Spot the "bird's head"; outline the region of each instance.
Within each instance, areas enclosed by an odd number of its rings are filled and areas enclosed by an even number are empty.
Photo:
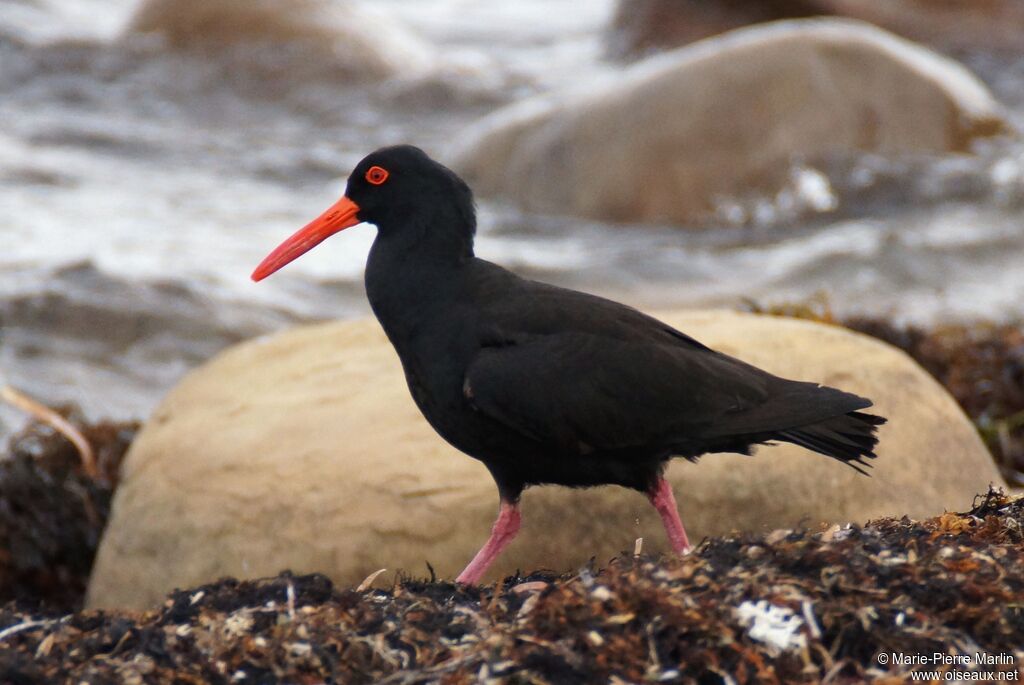
[[[345,194],[325,212],[288,238],[264,259],[252,274],[253,281],[262,280],[308,251],[333,234],[360,223],[368,222],[377,225],[379,236],[393,241],[404,249],[434,252],[460,260],[472,255],[475,217],[471,190],[455,173],[432,159],[420,149],[409,145],[380,148],[361,160],[348,178]]]

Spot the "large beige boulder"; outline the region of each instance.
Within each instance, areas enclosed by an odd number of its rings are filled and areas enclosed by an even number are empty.
[[[733,198],[756,194],[773,196],[794,186],[793,160],[811,163],[833,154],[869,152],[885,154],[964,152],[976,138],[1009,131],[998,105],[983,85],[961,65],[867,24],[846,20],[795,20],[742,29],[655,57],[627,68],[619,76],[583,90],[525,101],[490,115],[464,135],[453,154],[453,164],[480,194],[508,199],[531,211],[577,215],[601,220],[690,222],[708,217]]]
[[[498,507],[497,491],[483,465],[446,445],[422,419],[407,392],[397,357],[374,321],[357,321],[304,327],[235,346],[186,377],[158,408],[132,446],[95,565],[87,602],[94,607],[142,607],[157,602],[167,591],[228,575],[261,577],[285,569],[323,572],[342,583],[357,583],[378,568],[424,575],[428,561],[442,577],[453,578],[486,538]],[[890,422],[882,428],[879,456],[870,479],[835,461],[790,445],[762,447],[756,456],[708,455],[697,465],[677,460],[668,471],[693,540],[738,529],[751,531],[824,522],[862,521],[889,514],[923,517],[966,506],[1000,476],[969,420],[937,382],[898,349],[845,329],[798,320],[722,311],[677,311],[660,314],[663,319],[715,347],[782,375],[827,383],[871,397]],[[575,569],[594,556],[601,563],[645,537],[645,551],[666,549],[660,522],[642,494],[615,487],[575,490],[544,486],[525,492],[523,533],[498,562],[490,578],[518,569]]]

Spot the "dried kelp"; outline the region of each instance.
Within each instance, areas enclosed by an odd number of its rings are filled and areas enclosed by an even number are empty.
[[[11,439],[6,458],[0,460],[0,602],[14,599],[46,604],[55,609],[72,610],[80,607],[100,537],[107,521],[112,494],[117,484],[120,463],[138,428],[136,423],[109,423],[87,424],[66,407],[63,413],[69,416],[91,447],[95,460],[95,473],[89,473],[76,446],[49,426],[37,422]]]
[[[0,680],[7,682],[69,681],[159,683],[519,683],[671,682],[786,683],[898,678],[911,670],[933,670],[930,666],[879,663],[879,654],[984,653],[1017,661],[984,668],[1007,671],[1024,663],[1024,501],[990,491],[969,513],[945,515],[921,522],[891,519],[815,532],[799,530],[711,539],[684,559],[620,558],[603,570],[585,569],[571,576],[510,578],[498,587],[466,588],[438,581],[400,580],[388,589],[336,589],[324,576],[282,576],[258,581],[224,581],[172,594],[161,609],[141,615],[89,612],[60,617],[8,607],[0,613]]]

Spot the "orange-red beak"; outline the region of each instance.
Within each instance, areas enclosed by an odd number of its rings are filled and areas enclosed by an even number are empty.
[[[340,200],[318,217],[284,241],[260,263],[250,277],[255,281],[260,281],[308,251],[332,235],[361,222],[357,217],[359,206],[344,195]]]

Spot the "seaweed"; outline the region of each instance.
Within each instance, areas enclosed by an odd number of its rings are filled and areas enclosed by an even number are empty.
[[[432,579],[395,578],[389,587],[358,590],[334,587],[325,576],[283,574],[260,580],[224,580],[171,594],[163,606],[145,613],[87,612],[61,617],[42,615],[10,604],[0,611],[0,678],[5,682],[69,681],[159,683],[477,683],[705,682],[782,683],[904,678],[910,671],[935,671],[932,665],[882,663],[880,654],[1002,655],[1008,662],[983,668],[1011,675],[1024,656],[1024,501],[993,490],[977,498],[971,512],[945,514],[923,521],[887,518],[856,526],[738,535],[709,539],[684,558],[657,558],[624,554],[599,571],[589,566],[574,574],[515,576],[488,587],[466,587]],[[778,624],[766,631],[759,624],[766,616]]]
[[[15,600],[65,611],[80,608],[99,541],[107,521],[112,495],[117,485],[120,465],[139,424],[103,422],[88,425],[68,407],[62,413],[69,416],[93,449],[96,465],[84,464],[77,448],[68,439],[45,424],[34,423],[10,440],[7,459],[0,459],[0,602]]]

